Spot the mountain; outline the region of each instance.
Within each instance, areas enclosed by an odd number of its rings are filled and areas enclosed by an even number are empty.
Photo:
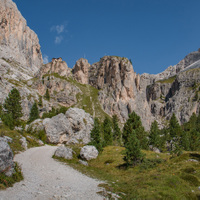
[[[144,74],[140,75],[135,72],[131,63],[127,58],[115,56],[104,56],[97,62],[90,65],[86,59],[80,58],[71,70],[67,65],[67,63],[60,58],[53,58],[51,62],[47,64],[43,64],[39,41],[37,35],[27,26],[26,21],[22,16],[14,3],[10,0],[2,0],[0,3],[0,13],[1,17],[0,28],[0,69],[1,73],[0,78],[0,102],[2,104],[12,87],[18,88],[22,97],[22,104],[25,121],[29,116],[30,110],[34,102],[38,102],[41,97],[43,104],[40,108],[40,117],[44,112],[48,112],[54,108],[69,107],[73,106],[83,109],[94,117],[98,117],[102,120],[107,115],[111,116],[116,114],[122,124],[126,122],[130,113],[134,111],[139,115],[146,130],[150,128],[151,123],[156,119],[160,126],[163,127],[174,112],[181,123],[187,122],[193,112],[198,113],[200,109],[199,101],[200,85],[200,49],[189,54],[175,66],[171,66],[161,73],[157,74]],[[50,96],[50,100],[45,99],[45,95],[48,90]]]

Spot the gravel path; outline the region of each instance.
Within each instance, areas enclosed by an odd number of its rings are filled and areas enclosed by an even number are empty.
[[[101,200],[104,198],[96,193],[100,190],[98,187],[99,181],[88,177],[68,166],[52,159],[52,156],[57,147],[51,146],[44,146],[30,149],[22,153],[15,156],[15,160],[21,165],[24,176],[24,180],[16,184],[12,187],[0,192],[0,200],[52,200],[56,199],[63,200],[65,199],[70,200]]]

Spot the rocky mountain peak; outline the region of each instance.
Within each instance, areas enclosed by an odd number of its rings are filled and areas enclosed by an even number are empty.
[[[31,74],[33,75],[41,66],[43,61],[38,38],[36,34],[28,27],[26,21],[18,10],[16,4],[10,0],[0,0],[0,14],[1,18],[0,23],[0,58],[8,59],[19,63],[23,66],[29,67],[29,75]]]
[[[76,62],[76,63],[72,70],[73,75],[75,79],[76,80],[81,83],[84,84],[88,84],[89,82],[88,72],[90,67],[90,64],[89,64],[87,59],[81,58]]]
[[[37,75],[37,77],[38,77],[42,78],[44,75],[57,74],[60,76],[64,77],[68,77],[71,76],[71,70],[68,66],[66,62],[61,59],[63,58],[52,58],[52,61],[42,66],[39,71]]]

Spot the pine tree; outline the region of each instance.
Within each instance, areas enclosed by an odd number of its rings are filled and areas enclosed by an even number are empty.
[[[50,97],[48,89],[46,89],[45,98],[48,100],[50,100]]]
[[[112,145],[113,141],[112,125],[112,124],[109,118],[106,116],[103,123],[103,128],[104,140],[104,144],[105,146],[110,145]]]
[[[37,103],[35,102],[32,107],[30,112],[29,121],[30,122],[31,122],[39,118],[39,113],[37,105]]]
[[[136,136],[135,130],[132,130],[132,131],[129,136],[125,145],[126,151],[125,149],[125,154],[124,161],[125,161],[127,165],[132,165],[134,166],[139,163],[142,162],[143,158],[144,158],[144,154],[141,151],[140,143]]]
[[[160,133],[160,130],[159,130],[157,121],[156,120],[152,123],[149,136],[149,144],[154,146],[155,147],[159,148],[160,146],[160,135],[159,137]]]
[[[101,131],[101,125],[98,119],[96,117],[94,120],[94,125],[93,129],[92,129],[90,134],[91,136],[91,142],[88,144],[93,145],[94,145],[100,153],[103,149],[102,146]]]
[[[113,115],[112,119],[113,129],[113,139],[115,142],[116,140],[119,145],[121,144],[121,131],[118,125],[118,119],[117,115]]]
[[[194,127],[190,132],[190,150],[195,151],[196,151],[200,150],[200,132],[198,132]]]
[[[41,107],[43,106],[42,97],[43,96],[39,96],[39,99],[38,106]]]
[[[15,88],[11,90],[7,98],[6,98],[4,103],[3,106],[6,111],[6,113],[10,114],[12,119],[13,119],[15,126],[19,121],[20,117],[24,116],[23,115],[22,113],[21,98],[19,91]]]
[[[169,132],[172,139],[175,138],[180,137],[181,135],[181,128],[176,117],[174,113],[173,114],[170,120],[169,127]]]
[[[135,129],[137,139],[140,141],[141,148],[146,149],[147,149],[148,140],[147,139],[147,133],[145,131],[140,118],[135,112],[131,112],[133,113],[129,114],[129,117],[127,121],[124,126],[123,130],[122,139],[123,137],[124,146],[128,141],[129,136]]]

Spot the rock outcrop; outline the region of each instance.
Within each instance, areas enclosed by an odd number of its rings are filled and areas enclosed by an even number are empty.
[[[57,148],[54,154],[55,156],[67,159],[68,160],[72,159],[73,157],[73,150],[70,148],[63,146],[61,146]]]
[[[99,89],[99,100],[105,112],[112,116],[112,115],[116,114],[123,124],[128,118],[128,114],[134,110],[137,114],[141,116],[144,125],[147,129],[149,127],[152,121],[152,115],[151,115],[148,103],[146,99],[146,87],[149,82],[144,79],[135,73],[132,65],[128,59],[114,56],[105,56],[97,63],[91,65],[89,72],[89,84]]]
[[[97,151],[96,147],[89,145],[82,147],[80,153],[80,157],[85,160],[90,161],[88,160],[96,159],[98,156],[98,149]]]
[[[71,75],[71,69],[69,68],[68,67],[66,62],[61,59],[63,58],[52,58],[52,61],[51,62],[46,64],[41,67],[37,75],[41,80],[43,76],[49,74],[47,75],[56,74],[62,77],[70,77]]]
[[[51,118],[44,119],[43,123],[49,142],[56,144],[61,143],[65,143],[70,144],[79,143],[86,144],[91,141],[90,140],[90,132],[93,126],[93,120],[91,116],[83,110],[81,109],[75,108],[71,108],[64,114],[66,115],[62,114],[62,113],[56,116]]]
[[[28,27],[26,21],[21,14],[17,8],[15,3],[10,0],[0,0],[0,14],[1,18],[0,25],[0,58],[3,58],[19,63],[20,65],[28,67],[30,74],[35,74],[41,66],[43,61],[38,38],[36,34]]]
[[[4,138],[0,137],[0,173],[4,173],[3,172],[8,176],[11,176],[13,174],[14,170],[13,151],[9,148],[11,147],[6,143]]]
[[[88,84],[89,82],[89,78],[88,74],[90,66],[90,63],[89,65],[88,60],[82,58],[78,60],[72,70],[73,75],[75,79],[76,80],[82,84]]]

